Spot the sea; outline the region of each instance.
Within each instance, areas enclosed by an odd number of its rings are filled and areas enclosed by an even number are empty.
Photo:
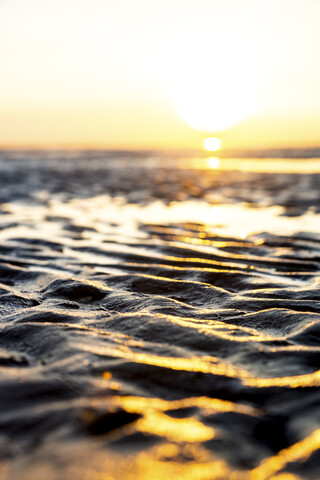
[[[56,150],[1,150],[0,158],[0,480],[317,480],[320,474],[320,149],[288,149],[221,153],[215,156],[199,152]]]

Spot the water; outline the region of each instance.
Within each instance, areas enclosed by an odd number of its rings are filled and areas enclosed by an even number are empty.
[[[0,474],[5,480],[36,479],[191,479],[319,479],[320,417],[319,281],[320,223],[320,161],[195,158],[154,153],[80,152],[1,152],[0,159],[1,180],[0,259],[1,328],[0,347],[1,459]]]

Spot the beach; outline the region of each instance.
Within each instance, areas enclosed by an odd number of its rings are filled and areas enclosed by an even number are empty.
[[[213,480],[319,479],[320,431],[320,339],[320,160],[316,158],[280,158],[240,159],[183,156],[158,152],[66,151],[1,151],[0,156],[0,330],[0,480],[158,480],[162,479]]]

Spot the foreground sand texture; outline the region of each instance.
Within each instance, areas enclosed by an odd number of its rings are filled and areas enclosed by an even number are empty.
[[[0,157],[0,296],[1,329],[0,344],[0,478],[7,480],[155,480],[170,479],[205,480],[215,479],[290,480],[320,478],[320,301],[320,174],[243,172],[197,169],[180,160],[135,154],[89,153],[1,153]]]

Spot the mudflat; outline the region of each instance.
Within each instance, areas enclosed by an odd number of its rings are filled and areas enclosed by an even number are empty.
[[[223,162],[196,160],[133,152],[1,152],[0,157],[0,423],[0,478],[8,480],[184,479],[319,479],[320,443],[320,300],[320,173],[296,168],[268,173],[267,160],[257,160],[263,168],[223,168]]]

